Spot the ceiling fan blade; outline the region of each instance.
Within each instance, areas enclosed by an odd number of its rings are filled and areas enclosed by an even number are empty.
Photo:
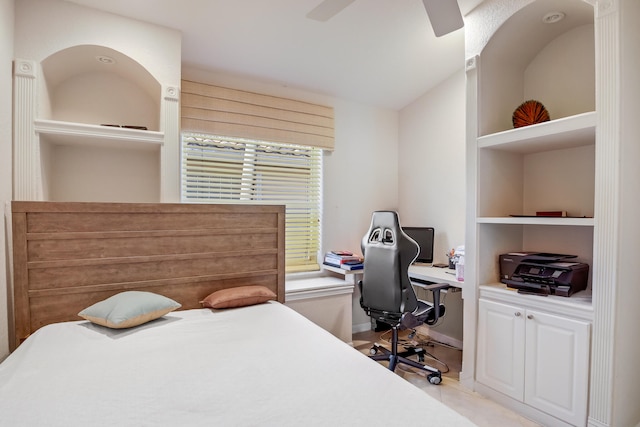
[[[317,6],[306,15],[306,17],[315,20],[319,21],[324,22],[328,20],[340,12],[349,5],[356,0],[324,0]]]
[[[438,37],[449,33],[463,27],[464,23],[457,0],[423,0],[425,8],[435,34]]]

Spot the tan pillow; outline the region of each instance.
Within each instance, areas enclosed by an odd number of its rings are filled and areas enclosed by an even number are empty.
[[[264,286],[255,285],[251,286],[243,286],[216,291],[207,296],[201,303],[205,307],[217,309],[224,308],[229,308],[240,307],[258,304],[271,300],[276,300],[278,296],[272,291]]]

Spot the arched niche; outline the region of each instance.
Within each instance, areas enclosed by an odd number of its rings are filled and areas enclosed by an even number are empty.
[[[479,85],[482,93],[478,114],[480,135],[486,135],[510,129],[512,113],[526,99],[535,99],[543,103],[550,113],[551,120],[595,110],[595,57],[594,26],[594,6],[583,0],[565,0],[561,3],[554,0],[536,0],[516,12],[497,29],[482,50],[480,57]],[[564,14],[564,18],[554,23],[545,22],[545,17],[558,13]]]
[[[42,71],[46,87],[41,97],[44,101],[40,107],[39,117],[60,121],[93,124],[107,124],[131,126],[141,126],[157,131],[160,127],[161,85],[145,68],[132,58],[108,47],[93,45],[77,45],[57,52],[44,59],[41,63]]]

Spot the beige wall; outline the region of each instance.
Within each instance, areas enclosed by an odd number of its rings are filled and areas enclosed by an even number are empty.
[[[462,69],[400,111],[399,134],[399,200],[399,211],[403,224],[410,226],[430,226],[435,228],[434,262],[447,262],[446,253],[450,249],[464,244],[465,209],[465,76]]]
[[[465,75],[462,69],[400,111],[399,126],[399,172],[398,185],[400,218],[403,224],[409,226],[430,226],[435,228],[434,262],[447,263],[446,251],[464,244],[465,231]],[[448,343],[459,346],[463,340],[463,304],[461,292],[450,292],[445,295],[446,315],[433,329],[435,333],[451,338]],[[424,299],[428,295],[419,295]]]

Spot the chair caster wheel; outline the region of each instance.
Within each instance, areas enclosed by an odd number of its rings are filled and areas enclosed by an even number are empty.
[[[377,354],[378,352],[377,348],[373,347],[369,350],[369,354],[372,356]]]
[[[420,354],[418,356],[418,362],[423,363],[424,363],[425,359],[424,355]]]
[[[440,384],[442,380],[440,375],[435,373],[428,375],[428,379],[431,384],[438,385]]]

